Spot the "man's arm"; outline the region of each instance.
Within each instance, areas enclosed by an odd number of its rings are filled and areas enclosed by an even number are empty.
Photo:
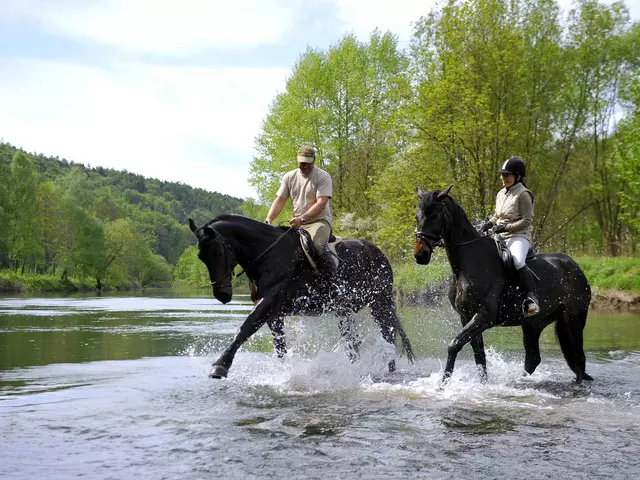
[[[330,197],[328,196],[318,196],[315,204],[306,211],[303,216],[306,219],[304,220],[313,218],[320,214],[326,207],[328,201]],[[303,217],[295,217],[290,220],[290,225],[298,228],[302,225],[301,218]]]
[[[271,224],[276,219],[283,209],[286,203],[287,198],[279,196],[276,197],[271,206],[266,218],[266,223]]]

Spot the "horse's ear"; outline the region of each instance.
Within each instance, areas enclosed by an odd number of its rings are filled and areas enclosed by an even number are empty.
[[[441,200],[447,196],[451,190],[453,186],[452,184],[450,187],[449,187],[444,191],[439,194],[438,193],[437,199],[440,200]]]
[[[423,198],[421,197],[425,194],[424,193],[420,187],[416,187],[416,193],[419,198]]]
[[[191,218],[189,218],[188,221],[190,230],[194,233],[196,232],[197,228],[197,227],[193,219]]]
[[[212,228],[208,226],[206,226],[202,228],[203,235],[214,238],[218,235],[216,231]]]

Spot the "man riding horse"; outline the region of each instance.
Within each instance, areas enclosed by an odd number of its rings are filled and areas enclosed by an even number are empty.
[[[316,152],[313,147],[305,145],[299,148],[297,156],[298,168],[287,172],[282,179],[280,187],[267,215],[265,222],[271,224],[282,211],[289,197],[292,201],[293,217],[288,223],[293,227],[304,229],[309,233],[320,262],[326,280],[330,282],[335,273],[335,264],[327,247],[332,230],[331,219],[330,201],[332,194],[332,178],[327,172],[315,165]]]

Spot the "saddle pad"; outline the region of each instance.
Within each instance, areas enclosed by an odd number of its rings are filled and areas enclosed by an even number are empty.
[[[500,257],[502,259],[503,265],[507,271],[515,271],[515,266],[512,255],[504,240],[498,236],[494,236],[494,240]],[[525,262],[529,262],[535,259],[535,249],[531,243],[526,256]]]
[[[317,270],[317,260],[318,262],[317,254],[310,235],[307,231],[301,229],[299,230],[300,236],[300,244],[307,259],[314,270]],[[343,239],[338,238],[331,234],[330,238],[330,242],[327,247],[331,255],[332,260],[337,269],[339,263],[339,258],[336,249],[336,245]]]

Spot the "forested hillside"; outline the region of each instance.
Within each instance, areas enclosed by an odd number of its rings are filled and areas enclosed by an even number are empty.
[[[237,212],[243,200],[177,183],[160,181],[131,173],[101,168],[90,168],[63,159],[29,154],[6,143],[0,143],[0,267],[22,273],[38,273],[94,279],[97,285],[126,286],[145,286],[171,282],[172,269],[185,249],[195,242],[185,222],[189,216],[202,223],[220,213]]]

